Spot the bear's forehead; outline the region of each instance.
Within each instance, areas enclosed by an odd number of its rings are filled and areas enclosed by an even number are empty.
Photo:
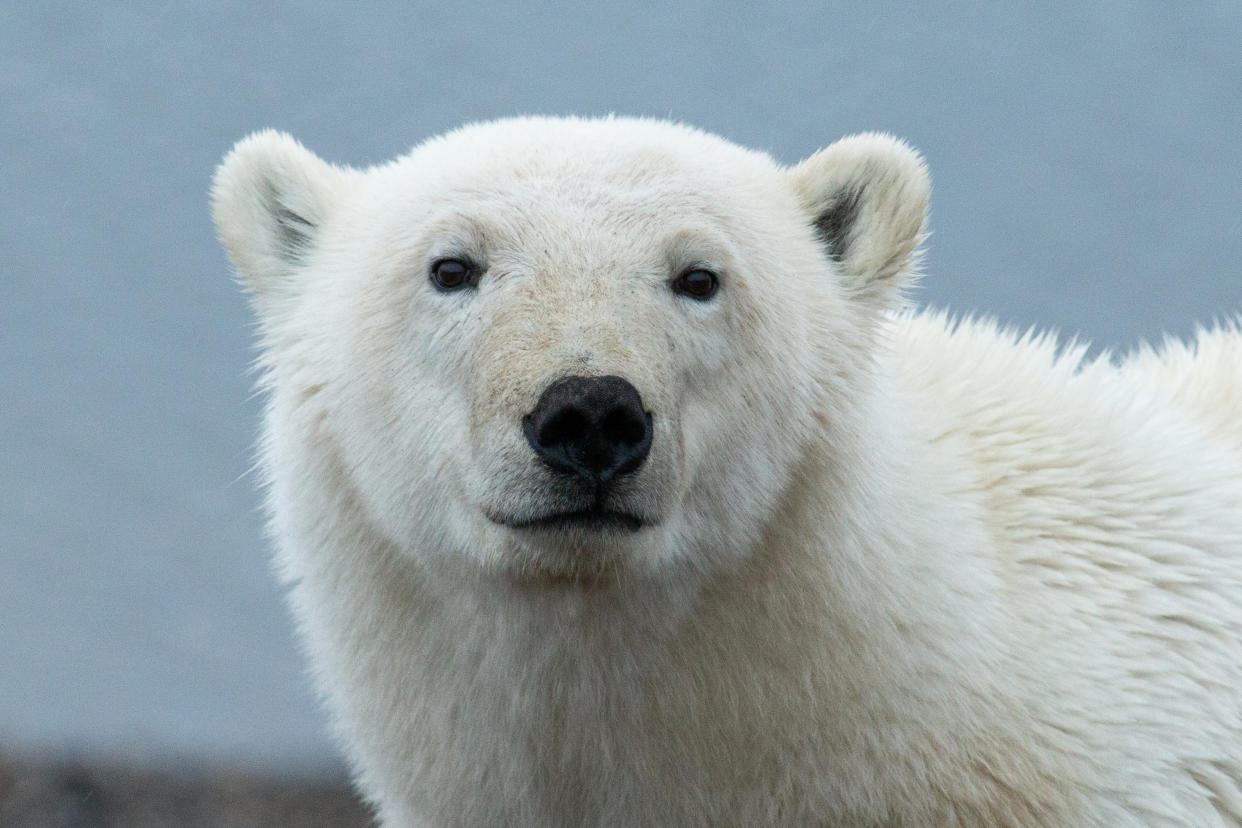
[[[438,152],[448,155],[461,151],[476,159],[488,156],[515,158],[520,157],[541,162],[559,163],[577,158],[587,160],[616,155],[685,162],[710,156],[771,160],[763,154],[743,148],[715,136],[676,123],[630,118],[581,119],[536,118],[508,119],[467,126],[439,137],[417,148],[413,153]]]
[[[417,147],[399,163],[398,169],[414,181],[442,191],[451,190],[519,199],[529,193],[545,200],[615,200],[636,203],[644,199],[712,192],[717,198],[773,182],[778,167],[769,157],[685,126],[639,119],[564,119],[518,118],[465,127]]]
[[[463,129],[417,148],[394,169],[380,169],[385,176],[395,172],[403,180],[394,189],[429,223],[456,223],[457,218],[529,234],[537,227],[571,227],[626,228],[639,234],[666,225],[726,225],[745,218],[752,208],[777,196],[783,178],[770,158],[682,126],[624,119],[585,121],[516,119]]]
[[[714,193],[721,197],[729,189],[721,174],[685,162],[674,153],[660,147],[595,147],[577,150],[570,154],[559,154],[542,147],[518,147],[488,155],[482,155],[440,168],[435,184],[437,190],[447,196],[457,195],[535,205],[608,203],[636,205],[668,198],[692,197],[698,193]]]
[[[541,184],[534,184],[531,192],[517,188],[464,202],[450,197],[422,228],[421,236],[435,255],[467,254],[492,262],[511,259],[552,272],[584,267],[592,270],[605,265],[676,256],[724,261],[731,257],[733,233],[707,200],[695,203],[683,198],[677,207],[671,208],[668,199],[629,193],[550,200],[539,195]]]

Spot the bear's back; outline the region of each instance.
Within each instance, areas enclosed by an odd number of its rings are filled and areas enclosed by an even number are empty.
[[[1106,770],[1100,784],[1119,795],[1138,789],[1179,791],[1183,801],[1210,801],[1227,824],[1242,824],[1242,338],[1234,327],[1202,334],[1195,346],[1168,343],[1160,352],[1145,350],[1118,365],[1106,355],[1087,360],[1082,344],[1059,345],[1052,336],[1005,332],[989,321],[952,321],[942,313],[897,316],[891,323],[892,373],[929,440],[963,457],[970,472],[974,497],[994,542],[988,563],[1001,583],[1025,649],[1013,658],[1051,662],[1053,682],[1044,688],[1053,727],[1075,733],[1085,743],[1123,745],[1114,769]],[[1149,802],[1154,823],[1160,808]]]

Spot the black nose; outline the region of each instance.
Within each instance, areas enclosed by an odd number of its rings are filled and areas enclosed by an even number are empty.
[[[652,439],[652,416],[644,411],[639,393],[628,381],[616,376],[588,377],[572,376],[553,383],[542,394],[534,410],[522,419],[526,438],[538,456],[552,469],[565,474],[573,474],[591,482],[605,483],[617,476],[636,471],[648,455]]]

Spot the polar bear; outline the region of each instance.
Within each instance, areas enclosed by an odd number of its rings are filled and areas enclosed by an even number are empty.
[[[258,315],[267,410],[262,453],[272,534],[295,614],[361,788],[386,825],[1242,826],[1242,337],[1233,326],[1204,335],[1199,350],[1177,346],[1113,362],[1039,336],[904,307],[916,267],[930,186],[923,162],[905,143],[874,133],[843,139],[791,168],[692,128],[653,120],[524,118],[474,125],[425,143],[395,162],[363,170],[328,165],[283,133],[262,132],[240,142],[218,168],[213,191],[215,225]]]

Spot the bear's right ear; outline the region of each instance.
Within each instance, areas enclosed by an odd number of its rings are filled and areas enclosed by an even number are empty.
[[[347,183],[348,171],[324,162],[287,134],[268,129],[240,140],[217,167],[212,186],[213,216],[217,232],[238,274],[261,311],[278,295],[289,290],[298,266],[304,263],[316,242],[318,230]]]
[[[874,306],[886,308],[898,303],[905,278],[916,267],[930,192],[929,174],[920,156],[904,142],[884,134],[870,133],[843,138],[792,168],[788,173],[814,232],[841,275],[850,294]]]

